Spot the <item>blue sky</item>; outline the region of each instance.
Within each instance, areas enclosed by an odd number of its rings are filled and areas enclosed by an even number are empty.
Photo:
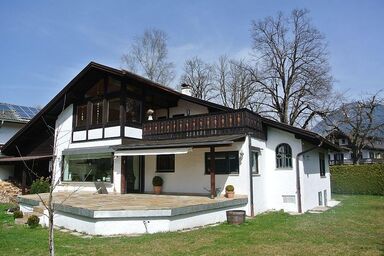
[[[352,96],[358,96],[363,92],[371,92],[384,88],[383,76],[384,72],[384,1],[282,1],[233,1],[217,0],[185,1],[169,0],[159,1],[55,1],[0,1],[0,102],[34,106],[43,106],[54,96],[84,67],[91,61],[95,61],[118,68],[122,66],[121,55],[127,51],[133,38],[147,28],[154,27],[164,30],[168,34],[169,57],[175,64],[179,73],[186,58],[198,55],[206,61],[213,61],[223,54],[236,57],[244,57],[251,50],[250,27],[251,21],[274,15],[279,11],[288,13],[295,8],[306,8],[310,10],[313,23],[326,37],[329,47],[332,73],[336,80],[335,88]]]

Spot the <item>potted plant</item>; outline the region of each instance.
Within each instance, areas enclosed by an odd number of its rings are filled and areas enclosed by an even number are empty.
[[[229,198],[233,198],[234,196],[234,186],[232,185],[227,185],[225,188],[226,193],[226,197]]]
[[[156,194],[160,194],[162,190],[163,183],[163,179],[159,176],[154,176],[152,182],[154,189],[154,193]]]

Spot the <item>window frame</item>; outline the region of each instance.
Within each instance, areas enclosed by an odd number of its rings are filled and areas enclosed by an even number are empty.
[[[112,97],[114,98],[109,98],[107,99],[106,118],[106,125],[109,125],[114,124],[119,125],[120,123],[120,118],[121,110],[120,112],[121,99],[116,97]],[[110,103],[114,101],[117,102],[118,102],[118,119],[116,120],[109,120],[110,118]]]
[[[293,157],[292,150],[291,146],[287,143],[281,143],[275,147],[275,161],[276,169],[293,169]],[[287,152],[279,152],[280,147],[284,147],[284,151],[289,151]],[[280,158],[278,158],[278,155],[280,155]],[[288,158],[287,155],[290,155]],[[280,159],[281,157],[281,161]]]
[[[325,154],[323,152],[319,152],[319,169],[320,177],[326,177],[325,159]]]
[[[251,171],[252,175],[260,175],[259,161],[260,151],[258,150],[251,150]],[[255,171],[253,169],[254,165],[254,161],[256,162]],[[254,156],[254,155],[256,155],[255,159]]]
[[[215,157],[217,157],[224,154],[226,163],[226,169],[223,173],[220,169],[218,172],[217,168],[218,164],[215,162],[216,169],[215,171],[215,175],[239,175],[240,171],[239,151],[218,151],[220,152],[215,152]],[[210,166],[210,159],[209,157],[211,153],[209,152],[205,152],[204,163],[205,161],[205,170],[204,174],[206,175],[210,175],[210,171],[208,171]],[[230,170],[231,166],[230,159],[231,156],[235,156],[235,162],[237,169],[237,171],[233,172]],[[215,161],[220,160],[215,158]]]
[[[69,170],[70,169],[66,170],[67,166],[69,167],[69,161],[71,160],[76,161],[85,160],[89,161],[101,159],[109,159],[111,164],[111,169],[109,174],[110,178],[109,182],[105,180],[105,181],[101,180],[100,182],[105,182],[103,183],[113,184],[114,180],[114,165],[113,154],[111,153],[105,153],[97,154],[99,153],[95,153],[91,154],[71,155],[63,155],[62,162],[62,170],[61,181],[67,183],[73,183],[77,182],[86,183],[91,183],[98,182],[100,181],[94,180],[93,181],[87,180],[71,180],[65,179],[65,175],[67,174],[68,175]],[[86,173],[87,177],[89,177],[90,173]]]
[[[156,173],[175,173],[175,154],[164,154],[162,155],[156,155]],[[167,164],[169,164],[169,168],[167,168],[161,169],[160,164],[159,164],[161,160],[164,161],[164,160],[171,161]],[[161,159],[162,158],[163,158],[165,159]]]

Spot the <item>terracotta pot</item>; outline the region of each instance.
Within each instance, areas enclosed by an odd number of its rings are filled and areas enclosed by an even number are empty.
[[[234,198],[234,191],[226,191],[226,197],[229,198]]]
[[[162,186],[155,186],[153,187],[154,189],[154,193],[157,194],[161,194],[162,190]]]

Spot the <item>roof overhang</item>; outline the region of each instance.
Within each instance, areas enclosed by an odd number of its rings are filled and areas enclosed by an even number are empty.
[[[149,149],[131,149],[116,151],[114,155],[117,156],[126,156],[145,155],[159,155],[178,154],[186,154],[193,151],[191,147],[186,147],[188,148],[169,148]]]
[[[199,148],[215,146],[215,147],[224,146],[231,146],[234,142],[243,140],[247,136],[243,134],[241,135],[228,135],[216,136],[204,137],[192,138],[169,140],[144,140],[130,141],[125,144],[111,147],[115,150],[115,156],[120,151],[148,150],[149,149],[153,150],[160,149],[195,148]]]
[[[40,160],[49,159],[53,157],[52,155],[41,155],[39,156],[28,156],[10,157],[1,157],[0,159],[0,163],[11,162],[22,162],[34,160]]]
[[[92,147],[78,148],[74,148],[64,149],[62,152],[63,155],[75,155],[92,154],[111,153],[114,151],[111,147],[107,146],[101,146],[99,147]]]

